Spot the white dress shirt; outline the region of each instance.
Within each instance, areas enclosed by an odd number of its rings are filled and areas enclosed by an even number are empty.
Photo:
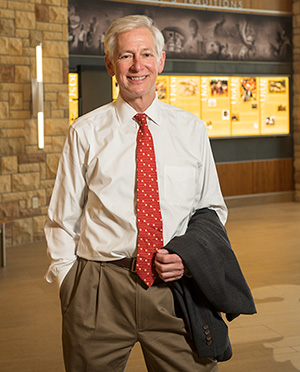
[[[137,240],[136,199],[136,141],[138,125],[133,118],[137,112],[119,96],[116,101],[101,107],[77,119],[70,128],[63,150],[58,169],[45,227],[48,252],[51,262],[49,269],[46,275],[46,281],[53,282],[57,276],[59,285],[78,256],[90,260],[107,261],[136,256]],[[148,124],[153,137],[157,164],[158,183],[163,224],[164,244],[168,243],[173,237],[184,234],[189,220],[196,209],[208,207],[216,210],[222,222],[226,222],[227,210],[221,192],[214,162],[205,125],[198,117],[183,110],[159,101],[156,97],[152,104],[145,112],[148,117]]]

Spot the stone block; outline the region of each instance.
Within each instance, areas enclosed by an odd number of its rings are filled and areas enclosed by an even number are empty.
[[[24,121],[22,120],[14,120],[0,119],[0,128],[24,128]]]
[[[25,142],[24,138],[11,138],[13,139],[7,138],[0,138],[0,156],[6,156],[17,155],[25,152],[24,151]]]
[[[1,203],[0,204],[0,219],[10,220],[19,217],[19,203],[16,201],[13,202]]]
[[[31,164],[23,164],[19,166],[19,173],[23,173],[38,172],[40,171],[40,168],[38,163],[33,163]]]
[[[56,101],[57,99],[57,94],[55,93],[45,93],[45,101]]]
[[[63,8],[59,6],[60,7],[54,6],[50,6],[49,8],[50,22],[54,22],[63,24],[67,24],[68,22],[68,13],[67,8]]]
[[[37,22],[36,25],[36,29],[38,30],[45,31],[58,32],[62,32],[62,25],[58,23],[53,23]]]
[[[59,109],[57,110],[52,110],[52,117],[55,118],[62,118],[66,117],[64,115],[64,110],[59,110]]]
[[[44,41],[43,46],[44,57],[53,57],[64,58],[68,58],[68,53],[69,55],[68,48],[68,43],[64,41],[54,41],[56,42],[48,41]]]
[[[32,4],[32,1],[25,1],[25,2],[21,0],[22,1],[18,0],[20,1],[8,1],[8,7],[9,9],[18,10],[26,11],[30,12],[34,12],[34,4]]]
[[[27,119],[31,117],[31,111],[29,110],[10,110],[10,118],[15,119]]]
[[[38,172],[34,173],[30,173],[18,174],[12,175],[12,189],[14,192],[18,191],[31,190],[35,190],[39,188],[40,186],[40,176]]]
[[[34,163],[42,163],[46,161],[46,155],[44,154],[28,154],[24,155],[20,155],[18,158],[18,162],[19,164]]]
[[[10,174],[17,173],[18,171],[18,160],[16,156],[11,156],[7,157],[1,157],[1,174]]]
[[[40,176],[41,180],[45,180],[46,178],[46,165],[43,163],[39,163],[40,167],[39,173],[40,171]]]
[[[38,216],[33,218],[33,232],[36,233],[43,233],[44,231],[44,227],[47,217],[45,216]]]
[[[1,176],[0,177],[0,193],[5,193],[10,192],[12,188],[11,187],[11,176],[9,175],[3,175]]]
[[[22,39],[24,38],[25,39],[29,39],[30,36],[29,31],[31,30],[17,29],[16,30],[15,36]]]
[[[13,93],[10,93],[9,98],[9,102],[10,108],[17,110],[22,109],[23,109],[23,93],[21,92],[17,92]]]
[[[51,189],[51,193],[54,186],[55,180],[56,179],[48,179],[50,180],[46,179],[48,180],[42,180],[41,183],[41,187],[47,189],[45,190]]]
[[[43,2],[46,4],[50,5],[54,5],[61,6],[61,0],[44,0]]]
[[[42,31],[38,30],[30,30],[29,33],[29,45],[33,47],[34,47],[39,44],[43,41],[43,35]],[[34,66],[35,64],[35,58],[34,60]]]
[[[68,92],[64,93],[59,92],[58,94],[58,98],[57,103],[58,103],[58,107],[64,109],[68,109],[69,107],[69,97]]]
[[[25,141],[26,145],[32,145],[36,146],[37,145],[38,134],[37,133],[37,122],[36,118],[32,118],[32,119],[27,120],[25,124],[26,131],[25,132]],[[36,153],[36,147],[34,152]],[[28,149],[27,152],[28,154]]]
[[[0,8],[0,18],[9,18],[14,19],[14,11],[6,9]]]
[[[3,194],[3,202],[10,202],[24,200],[25,198],[25,192],[9,192],[11,193]]]
[[[17,83],[30,82],[31,82],[30,70],[29,66],[15,66],[15,80]]]
[[[66,136],[64,135],[60,136],[53,136],[52,139],[52,151],[50,152],[54,152],[61,153],[62,149],[65,142]]]
[[[63,75],[62,60],[58,58],[44,58],[44,82],[47,83],[63,83]]]
[[[0,119],[8,119],[9,117],[9,106],[8,102],[5,102],[1,101],[0,104]]]
[[[22,209],[20,207],[20,216],[21,218],[28,217],[32,217],[37,216],[41,214],[41,212],[39,208],[29,208],[27,205],[26,207]]]
[[[63,40],[62,35],[62,33],[60,32],[44,32],[44,34],[43,39],[46,40],[53,40],[51,41],[58,40]]]
[[[23,48],[22,39],[18,38],[10,38],[8,39],[9,49],[9,55],[19,55],[21,56],[23,52]]]
[[[35,13],[29,12],[20,11],[16,11],[15,22],[16,28],[29,29],[35,29],[36,20],[35,19]]]
[[[44,92],[57,92],[55,93],[62,92],[66,92],[68,90],[68,86],[65,84],[45,84],[44,87]]]
[[[2,82],[9,83],[14,82],[14,77],[15,73],[14,69],[14,65],[10,65],[4,64],[5,65],[0,65],[0,82]]]
[[[56,177],[57,167],[58,169],[58,163],[60,158],[60,154],[47,154],[46,167],[46,175],[47,179],[52,179]]]
[[[32,218],[26,218],[22,219],[18,219],[14,221],[13,232],[13,245],[18,245],[23,244],[27,242],[31,242],[33,239],[33,222]]]
[[[43,22],[49,22],[49,6],[40,4],[36,4],[35,7],[35,9],[36,21]]]
[[[0,92],[0,101],[8,101],[8,99],[9,97],[7,92]]]
[[[15,34],[15,27],[14,20],[10,19],[2,18],[0,18],[0,35],[5,36],[14,36]]]
[[[24,137],[24,129],[2,129],[1,132],[1,136],[4,137],[11,137],[9,138],[18,137]]]
[[[5,55],[9,53],[9,47],[8,38],[6,37],[0,37],[0,55]]]
[[[69,124],[67,119],[55,119],[50,118],[52,119],[46,119],[45,122],[45,134],[48,135],[62,135],[62,134],[66,135],[67,132],[69,127]]]

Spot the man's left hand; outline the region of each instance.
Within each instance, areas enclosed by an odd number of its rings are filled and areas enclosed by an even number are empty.
[[[184,274],[185,267],[181,258],[176,254],[171,253],[165,249],[161,249],[156,253],[154,262],[156,270],[159,276],[163,281],[167,282],[177,280],[181,278]]]

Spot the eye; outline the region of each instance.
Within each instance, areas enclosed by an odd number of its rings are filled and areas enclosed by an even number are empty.
[[[132,57],[132,55],[130,54],[124,54],[120,56],[119,59],[124,60],[133,58]]]
[[[153,56],[153,54],[148,52],[146,52],[142,55],[146,58],[154,57]]]

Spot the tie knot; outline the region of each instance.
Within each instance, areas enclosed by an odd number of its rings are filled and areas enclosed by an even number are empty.
[[[144,113],[139,113],[134,116],[134,117],[137,122],[140,126],[143,126],[147,125],[147,115]]]

